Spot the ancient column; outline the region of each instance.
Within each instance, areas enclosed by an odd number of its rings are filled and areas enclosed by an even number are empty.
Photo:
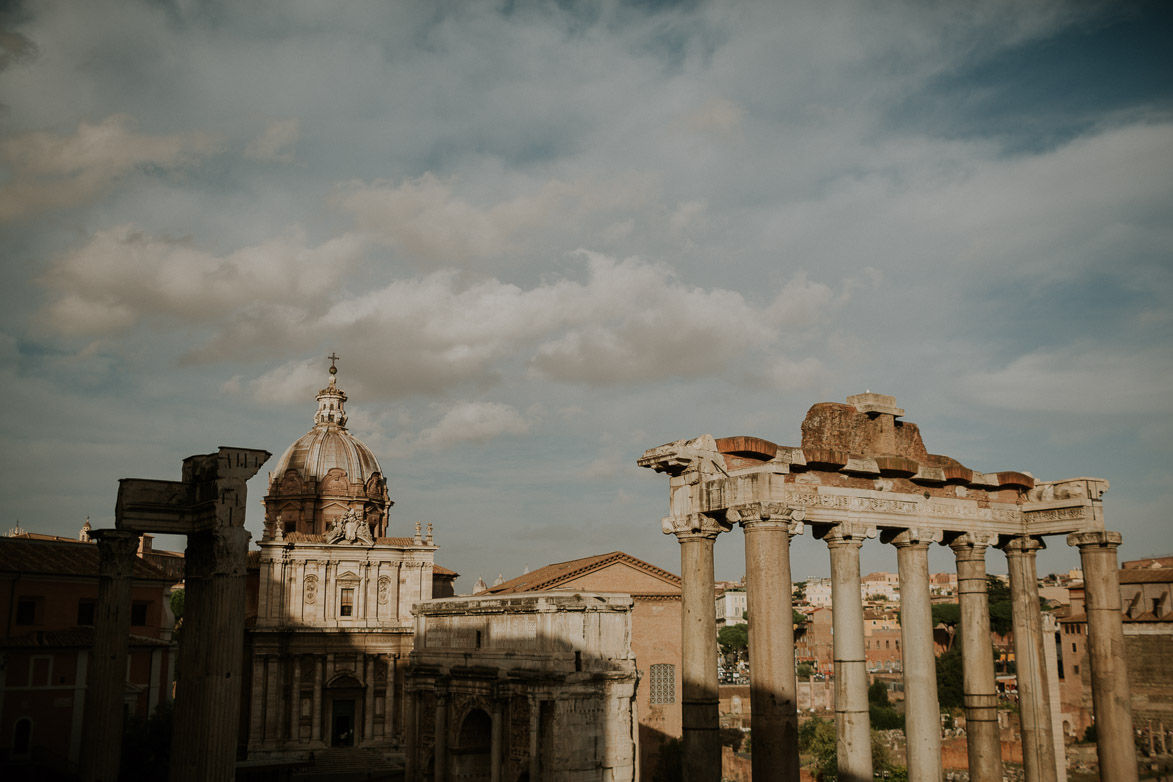
[[[858,524],[838,524],[823,537],[829,548],[831,566],[833,641],[838,778],[844,782],[867,782],[873,775],[864,629],[860,576],[859,552],[864,539],[876,532]]]
[[[449,695],[446,687],[442,687],[438,684],[435,691],[434,746],[434,782],[448,782],[448,753],[447,740],[448,736],[447,719],[447,704]]]
[[[754,776],[796,782],[799,778],[797,698],[794,658],[794,637],[792,617],[792,589],[789,550],[790,535],[801,533],[801,516],[792,523],[787,514],[773,517],[766,507],[760,506],[744,515],[730,510],[727,521],[741,524],[745,538],[746,574],[749,632],[751,723],[755,744],[752,760]]]
[[[942,773],[941,752],[941,726],[937,690],[927,552],[933,536],[928,530],[909,529],[900,532],[891,541],[897,547],[901,608],[900,613],[906,712],[906,732],[909,780],[913,782],[939,782]]]
[[[1131,709],[1122,621],[1122,612],[1116,550],[1121,542],[1121,533],[1108,531],[1069,534],[1067,544],[1079,547],[1084,578],[1086,609],[1088,620],[1087,652],[1090,664],[1093,704],[1101,778],[1110,782],[1130,782],[1137,779],[1136,754],[1134,746]]]
[[[1042,623],[1037,581],[1036,554],[1043,545],[1040,539],[1024,536],[1010,539],[1003,547],[1007,557],[1010,586],[1015,658],[1025,776],[1026,782],[1056,782],[1057,777],[1049,694],[1044,664]]]
[[[419,742],[419,730],[418,721],[419,717],[418,700],[418,695],[416,691],[405,686],[404,690],[405,710],[405,719],[404,728],[406,748],[405,761],[405,782],[417,782],[419,778],[419,755],[420,751]]]
[[[185,637],[180,649],[180,677],[177,687],[170,775],[171,782],[227,782],[234,779],[242,678],[246,566],[249,532],[240,525],[189,534],[186,553],[185,576],[187,595],[185,602]]]
[[[119,776],[129,643],[132,578],[139,535],[134,533],[105,529],[93,530],[90,534],[97,544],[99,556],[99,592],[95,615],[94,644],[87,674],[80,764],[82,779],[86,782],[114,782]]]
[[[502,768],[504,756],[505,696],[501,693],[496,693],[492,705],[491,743],[490,754],[490,782],[502,782]]]
[[[365,670],[364,711],[362,745],[370,744],[374,738],[374,719],[376,686],[375,675],[375,665],[376,659],[374,655],[365,655]]]
[[[668,517],[663,520],[663,531],[676,535],[681,547],[682,609],[682,710],[684,782],[720,782],[722,769],[719,727],[716,627],[714,604],[714,570],[713,545],[719,533],[728,529],[728,525],[704,514],[691,514],[681,517]],[[793,654],[793,643],[785,652]]]
[[[541,782],[543,775],[540,760],[540,702],[536,696],[529,694],[529,700],[530,712],[529,743],[530,760],[529,765],[529,776],[530,782]]]
[[[960,614],[960,637],[963,672],[963,699],[965,711],[970,782],[1001,782],[1003,777],[1000,735],[997,713],[997,696],[995,672],[992,653],[985,555],[987,547],[997,542],[996,536],[984,536],[974,533],[966,533],[949,544],[955,554]]]

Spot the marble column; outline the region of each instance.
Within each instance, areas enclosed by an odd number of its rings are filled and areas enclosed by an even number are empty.
[[[750,689],[751,705],[751,727],[755,740],[752,762],[754,776],[790,782],[797,782],[799,775],[797,700],[792,613],[792,588],[789,550],[791,534],[799,534],[802,528],[800,519],[793,522],[785,515],[774,516],[764,507],[759,507],[743,515],[731,510],[726,520],[740,524],[744,530],[749,633],[748,648],[751,665]]]
[[[900,611],[904,684],[905,690],[908,772],[910,782],[939,782],[942,774],[941,751],[941,725],[937,691],[927,551],[934,537],[928,530],[909,529],[899,532],[891,541],[897,549],[901,607]]]
[[[405,724],[404,728],[406,744],[405,767],[405,782],[418,782],[420,772],[419,767],[419,721],[418,696],[417,691],[405,689],[404,695],[405,703]]]
[[[234,780],[242,679],[246,566],[249,532],[241,526],[221,527],[189,535],[185,560],[185,578],[187,593],[185,601],[185,637],[180,649],[181,676],[177,685],[174,733],[172,743],[170,778],[173,782],[227,782]]]
[[[321,727],[323,675],[323,659],[316,655],[313,659],[314,671],[314,679],[312,697],[311,742],[321,742],[322,738]]]
[[[838,524],[823,537],[829,548],[831,569],[834,673],[838,778],[844,782],[865,782],[872,779],[873,770],[865,647],[859,554],[864,538],[875,535],[875,531],[858,524]]]
[[[374,739],[374,720],[376,687],[375,672],[376,657],[372,655],[365,655],[365,668],[364,711],[362,744],[366,745],[372,743]]]
[[[1122,539],[1120,533],[1108,531],[1069,534],[1067,543],[1079,547],[1084,578],[1086,609],[1088,620],[1087,654],[1090,662],[1091,684],[1101,778],[1110,782],[1131,782],[1137,779],[1136,754],[1134,746],[1131,709],[1122,621],[1123,609],[1121,601],[1116,550]]]
[[[719,533],[729,529],[729,525],[703,514],[692,514],[682,517],[668,517],[663,520],[664,532],[676,535],[681,547],[682,603],[682,698],[683,782],[720,782],[722,769],[719,727],[716,627],[714,604],[714,543]]]
[[[129,642],[132,579],[139,536],[134,533],[104,529],[91,531],[91,538],[96,541],[99,555],[99,589],[95,615],[94,645],[87,672],[80,768],[84,782],[113,782],[119,778]]]
[[[1015,659],[1025,778],[1027,782],[1057,782],[1057,776],[1049,693],[1044,661],[1042,623],[1037,580],[1036,553],[1043,545],[1040,539],[1026,536],[1011,539],[1002,546],[1007,556],[1010,586]]]
[[[949,543],[955,555],[960,613],[960,635],[963,675],[963,701],[965,710],[969,771],[971,782],[1001,782],[1003,775],[1000,734],[997,712],[997,694],[990,625],[985,553],[987,548],[997,542],[996,536],[986,536],[968,532]]]
[[[530,758],[529,767],[529,776],[530,782],[540,782],[542,778],[542,773],[540,754],[540,700],[535,696],[529,695],[530,714],[529,745]]]

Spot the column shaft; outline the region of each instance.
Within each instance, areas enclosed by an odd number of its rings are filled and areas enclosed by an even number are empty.
[[[971,782],[1001,782],[1003,776],[1000,735],[997,713],[997,695],[990,626],[987,577],[985,554],[988,541],[978,541],[973,535],[966,535],[951,544],[956,560],[960,614],[960,637],[963,672],[963,698],[965,710],[969,770]]]
[[[1005,545],[1010,581],[1015,659],[1025,777],[1026,782],[1057,782],[1057,776],[1048,686],[1044,665],[1042,623],[1037,581],[1036,552],[1043,544],[1030,536],[1013,539]]]
[[[870,719],[867,695],[868,686],[860,576],[859,554],[863,539],[862,530],[846,529],[841,525],[826,536],[830,554],[833,613],[832,611],[838,777],[844,782],[865,782],[872,779],[873,770],[871,748]]]
[[[1127,650],[1124,643],[1122,611],[1116,550],[1121,541],[1120,533],[1104,531],[1072,534],[1068,538],[1069,545],[1079,545],[1084,578],[1088,633],[1087,644],[1101,778],[1110,782],[1131,782],[1137,779],[1136,753],[1134,745],[1130,695],[1127,674]]]
[[[119,778],[129,642],[131,599],[131,583],[138,540],[138,534],[113,530],[94,530],[90,535],[97,543],[99,554],[99,591],[95,619],[94,646],[87,673],[80,769],[84,782],[113,782]]]
[[[930,542],[908,530],[896,537],[901,603],[901,632],[906,711],[906,728],[909,782],[938,782],[941,778],[941,728],[936,679],[936,669],[933,643],[927,550]]]
[[[437,689],[435,698],[434,741],[434,782],[448,782],[447,711],[448,693]]]
[[[701,532],[696,534],[678,533],[681,547],[682,579],[682,714],[684,757],[684,782],[718,782],[721,778],[721,752],[719,734],[716,627],[714,604],[714,571],[713,548],[716,535]]]
[[[754,776],[794,782],[799,779],[799,762],[797,728],[797,706],[789,551],[790,526],[787,520],[744,519],[742,523],[745,539],[747,600],[748,604],[751,714],[751,726],[755,742],[752,762]]]
[[[322,741],[321,726],[322,696],[323,678],[323,659],[316,655],[313,659],[314,671],[314,680],[312,696],[311,735],[311,741],[318,742]]]
[[[498,696],[493,703],[493,709],[491,731],[490,766],[490,782],[502,782],[502,769],[504,745],[504,728],[505,716],[504,701]]]
[[[300,741],[300,718],[301,696],[301,656],[293,657],[293,666],[291,678],[288,739],[293,742]]]
[[[182,678],[178,681],[170,775],[171,782],[229,782],[234,779],[240,710],[247,550],[250,534],[242,527],[221,528],[189,535],[184,574],[188,592],[185,602],[185,643],[180,647]]]

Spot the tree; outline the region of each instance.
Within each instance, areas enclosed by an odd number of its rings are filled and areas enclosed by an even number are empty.
[[[936,658],[936,672],[938,692],[938,700],[941,707],[948,708],[960,708],[963,704],[963,675],[961,654],[959,645],[955,645],[951,648]]]
[[[881,706],[891,706],[888,691],[888,687],[881,681],[876,681],[868,687],[868,703]]]
[[[793,623],[797,625],[802,624],[808,621],[807,617],[803,614],[795,609],[792,609],[792,613]]]
[[[796,676],[800,679],[807,679],[814,675],[814,668],[808,663],[800,663],[796,669]]]
[[[1011,614],[1011,599],[1009,585],[996,576],[987,575],[987,587],[991,629],[995,634],[1004,635],[1009,633],[1012,627]]]
[[[793,584],[792,601],[796,602],[800,602],[806,599],[805,595],[806,581],[800,581]]]
[[[936,603],[931,606],[932,621],[934,626],[942,624],[952,629],[956,627],[960,622],[960,606],[956,603]]]
[[[719,630],[717,640],[722,653],[726,655],[734,654],[739,656],[747,649],[748,641],[748,633],[747,626],[742,624],[724,626]]]

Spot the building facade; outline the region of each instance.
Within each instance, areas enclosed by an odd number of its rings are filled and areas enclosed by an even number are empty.
[[[271,471],[265,503],[265,527],[257,558],[256,617],[245,638],[249,656],[246,719],[241,721],[250,760],[301,758],[326,747],[365,747],[389,751],[404,746],[403,685],[407,656],[413,647],[412,605],[432,598],[434,590],[451,595],[454,573],[435,567],[431,524],[424,535],[418,522],[413,536],[388,537],[388,510],[392,504],[376,455],[346,429],[346,394],[336,385],[336,371],[332,365],[329,384],[317,394],[318,407],[312,428],[285,451]]]

